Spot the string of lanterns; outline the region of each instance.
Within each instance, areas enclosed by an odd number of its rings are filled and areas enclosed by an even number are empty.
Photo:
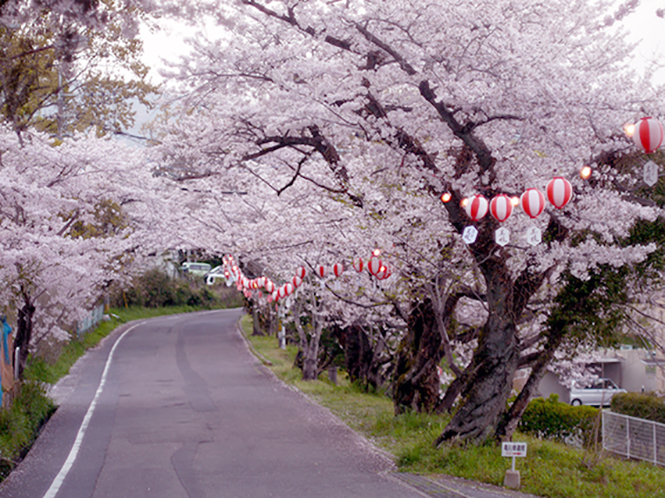
[[[476,194],[462,200],[461,205],[470,220],[476,222],[484,218],[489,213],[498,223],[503,223],[511,217],[515,207],[520,206],[530,218],[535,219],[542,213],[546,205],[545,197],[553,207],[561,210],[571,201],[573,192],[571,183],[563,177],[557,176],[548,182],[545,194],[534,188],[529,188],[519,197],[512,197],[503,193],[497,195],[490,200],[481,194]],[[624,131],[633,141],[640,150],[648,154],[652,154],[662,145],[665,134],[664,127],[657,119],[650,117],[644,117],[634,124],[624,126]],[[644,167],[644,180],[649,186],[653,186],[658,180],[658,167],[650,160]],[[528,243],[535,246],[540,243],[542,234],[537,227],[532,227],[527,230],[526,237]],[[495,233],[495,242],[504,247],[510,240],[510,233],[505,227],[500,227]],[[462,237],[467,244],[471,244],[475,242],[479,231],[473,226],[467,226],[463,232]],[[585,180],[590,178],[592,171],[590,166],[585,165],[580,171],[580,177]],[[444,192],[439,199],[444,203],[449,203],[453,197],[450,192]]]
[[[263,298],[263,293],[267,293],[267,301],[276,303],[294,294],[296,290],[302,286],[308,273],[305,267],[301,266],[296,269],[295,274],[291,279],[278,287],[269,277],[263,276],[251,279],[247,277],[237,265],[232,255],[227,255],[222,258],[224,275],[228,285],[235,283],[238,290],[243,292],[246,298],[251,299],[256,291],[259,298]],[[386,280],[393,274],[392,266],[379,258],[380,252],[376,249],[369,259],[358,258],[353,262],[352,266],[356,272],[360,273],[367,269],[368,273],[377,280]],[[314,275],[318,278],[322,287],[326,278],[339,278],[345,271],[344,264],[338,262],[330,267],[323,265],[314,266]]]

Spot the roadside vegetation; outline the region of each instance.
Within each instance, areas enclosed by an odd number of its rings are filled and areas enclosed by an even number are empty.
[[[301,371],[293,365],[299,348],[288,344],[285,350],[279,349],[276,337],[252,335],[252,324],[250,316],[244,316],[241,323],[244,334],[258,355],[280,379],[298,389],[313,400],[329,409],[351,427],[393,455],[399,471],[429,475],[445,474],[501,486],[507,469],[511,467],[511,460],[500,456],[500,448],[492,444],[434,447],[432,442],[450,420],[450,416],[408,412],[395,416],[392,400],[382,392],[370,392],[350,383],[345,372],[339,371],[336,385],[323,373],[317,381],[303,381]],[[523,492],[545,497],[562,498],[632,497],[665,497],[665,470],[646,463],[621,460],[604,453],[590,441],[584,449],[573,448],[562,443],[540,439],[518,431],[513,440],[528,442],[527,458],[517,458],[516,469],[520,471]]]

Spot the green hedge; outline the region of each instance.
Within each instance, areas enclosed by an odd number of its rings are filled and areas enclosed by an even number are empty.
[[[611,411],[629,416],[645,419],[665,424],[665,401],[652,393],[639,393],[630,392],[615,394],[611,401]]]
[[[589,406],[573,406],[559,402],[557,394],[553,394],[548,398],[537,398],[532,400],[527,407],[519,425],[521,431],[543,439],[548,439],[563,442],[573,442],[587,446],[593,441],[599,410]]]

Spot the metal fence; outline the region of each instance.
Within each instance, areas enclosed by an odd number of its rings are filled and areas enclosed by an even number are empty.
[[[103,318],[104,312],[104,304],[100,304],[93,309],[88,316],[81,320],[77,324],[77,333],[79,336],[87,332],[101,322]]]
[[[615,413],[608,410],[602,410],[602,429],[603,449],[630,458],[645,460],[665,467],[665,424],[659,423]]]

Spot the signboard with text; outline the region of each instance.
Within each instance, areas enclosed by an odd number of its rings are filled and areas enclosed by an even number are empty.
[[[527,442],[502,442],[502,457],[526,457],[527,451]]]

